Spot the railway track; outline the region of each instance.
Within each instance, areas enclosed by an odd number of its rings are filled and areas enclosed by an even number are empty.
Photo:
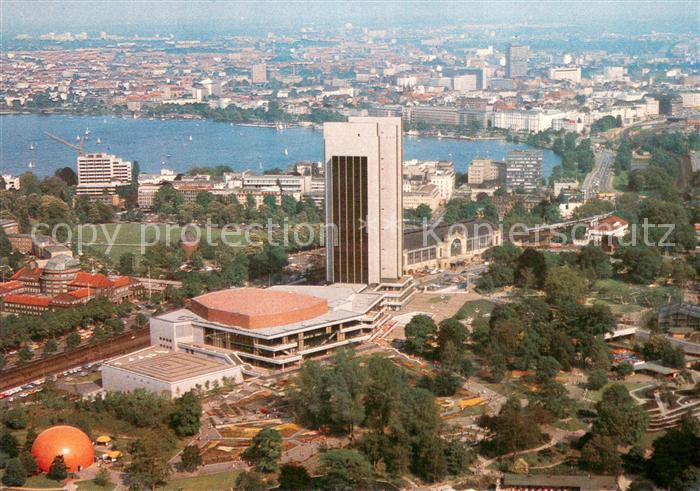
[[[49,376],[78,366],[123,354],[148,346],[150,342],[149,327],[130,331],[97,343],[92,343],[79,347],[73,351],[61,353],[20,366],[13,367],[4,371],[0,374],[0,391],[26,384],[34,380]]]

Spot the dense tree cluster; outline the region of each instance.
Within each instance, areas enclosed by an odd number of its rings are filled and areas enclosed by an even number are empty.
[[[360,474],[355,479],[367,479],[365,469],[382,467],[390,475],[400,475],[408,471],[429,482],[440,480],[449,472],[457,472],[456,468],[448,466],[449,459],[459,454],[454,445],[440,437],[441,422],[434,396],[429,391],[411,386],[404,371],[385,358],[373,357],[364,366],[348,352],[341,352],[334,358],[334,364],[325,368],[312,361],[304,364],[289,395],[293,410],[301,423],[313,428],[328,427],[333,431],[349,434],[359,452],[336,454],[329,453],[322,457],[321,470],[331,482],[336,478],[329,465],[339,460]],[[357,425],[365,429],[361,438],[352,438]]]
[[[126,422],[136,427],[154,429],[158,428],[171,429],[177,436],[190,436],[199,432],[201,413],[201,403],[198,396],[191,391],[172,401],[154,393],[141,389],[137,389],[129,393],[117,392],[111,392],[99,395],[90,400],[86,399],[76,402],[76,410],[83,411],[108,414],[113,417]]]
[[[488,322],[482,322],[475,326],[472,336],[472,347],[483,359],[490,368],[493,379],[500,379],[508,368],[523,370],[537,368],[542,357],[553,357],[565,371],[575,366],[607,368],[609,364],[607,347],[603,341],[603,335],[615,326],[615,320],[607,306],[599,305],[587,306],[574,303],[566,303],[553,308],[542,300],[534,298],[527,298],[516,303],[495,307]]]
[[[30,341],[38,341],[63,335],[81,327],[96,323],[100,326],[102,334],[106,336],[119,333],[120,329],[117,324],[113,322],[113,317],[125,314],[132,308],[130,304],[115,305],[104,298],[96,298],[84,305],[74,308],[47,312],[38,317],[12,315],[0,318],[0,351],[18,347]]]

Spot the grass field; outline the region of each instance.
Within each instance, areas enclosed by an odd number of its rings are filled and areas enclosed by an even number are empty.
[[[64,489],[60,482],[48,479],[45,475],[41,474],[40,475],[32,476],[27,479],[23,487],[24,488],[47,489],[53,489],[60,490]],[[4,470],[0,470],[0,479],[4,473]],[[0,489],[5,489],[4,486],[0,484]],[[17,489],[22,489],[20,488],[14,488]]]
[[[474,319],[477,315],[482,317],[492,312],[495,306],[494,303],[487,300],[480,299],[466,302],[459,310],[456,316],[463,319],[470,318]]]
[[[619,175],[614,176],[613,181],[613,189],[623,191],[627,189],[629,178],[629,171],[621,171]]]
[[[181,227],[177,225],[145,223],[112,223],[108,224],[82,225],[73,230],[73,241],[85,248],[93,248],[116,259],[127,252],[142,255],[144,248],[159,242],[177,245],[180,241],[184,233],[188,231],[196,233],[194,227]],[[210,237],[212,241],[218,241],[222,236],[222,229],[214,228],[208,229],[200,228],[201,241],[207,241]],[[244,238],[243,234],[229,229],[225,234],[225,240],[232,245],[242,244]]]
[[[221,491],[233,488],[235,479],[240,471],[231,471],[222,473],[205,476],[182,479],[170,481],[163,487],[158,489],[171,490],[204,491]]]
[[[615,279],[608,279],[596,281],[593,287],[594,294],[594,301],[604,301],[611,304],[628,305],[633,305],[645,307],[657,307],[668,302],[669,298],[673,301],[677,301],[682,298],[682,291],[678,288],[674,286],[657,286],[637,285],[620,281]]]
[[[88,480],[86,481],[80,481],[75,483],[79,491],[106,491],[111,490],[115,488],[115,484],[113,483],[105,487],[98,486],[93,480]]]

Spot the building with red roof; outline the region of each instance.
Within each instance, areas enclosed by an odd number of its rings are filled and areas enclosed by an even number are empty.
[[[57,256],[48,261],[42,269],[33,262],[15,273],[9,282],[0,283],[0,297],[2,310],[6,312],[29,315],[39,315],[46,311],[83,305],[93,298],[105,297],[116,304],[140,294],[142,286],[139,281],[124,276],[108,277],[102,274],[79,271],[80,262],[69,256]]]

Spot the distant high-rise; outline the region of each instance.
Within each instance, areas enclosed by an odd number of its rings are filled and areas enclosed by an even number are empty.
[[[528,70],[528,58],[529,50],[528,46],[523,45],[509,44],[506,50],[506,78],[511,78],[526,77]]]
[[[508,152],[506,160],[506,184],[509,189],[522,189],[528,192],[536,190],[540,184],[542,171],[542,152],[538,150],[516,150]]]
[[[113,155],[97,153],[95,154],[83,154],[77,157],[78,183],[76,191],[78,195],[104,197],[109,201],[109,195],[116,193],[116,187],[130,184],[132,179],[132,166],[131,162],[122,160],[122,159]]]
[[[252,66],[251,73],[251,84],[263,84],[267,82],[267,67],[265,63],[261,63]]]
[[[98,154],[85,154],[78,156],[77,160],[78,178],[79,185],[91,185],[98,184],[107,185],[112,184],[117,185],[130,184],[132,176],[132,166],[131,162],[122,160],[122,159],[113,155],[96,153]]]
[[[327,281],[333,283],[379,284],[384,281],[399,279],[402,275],[403,228],[402,223],[402,127],[401,118],[390,117],[384,118],[363,117],[350,119],[347,123],[328,123],[324,125],[326,193],[326,222],[328,226],[326,238],[327,254]]]

